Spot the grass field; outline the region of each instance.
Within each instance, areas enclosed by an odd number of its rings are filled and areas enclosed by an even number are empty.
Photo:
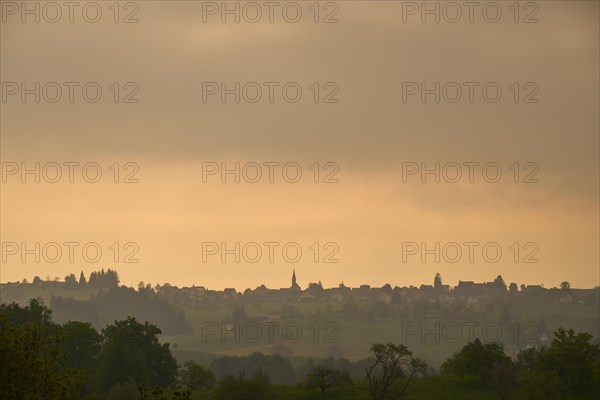
[[[415,379],[402,399],[414,400],[498,400],[500,396],[494,391],[486,387],[476,379],[467,377],[447,376],[436,376]],[[271,385],[267,397],[270,400],[370,400],[367,382],[357,382],[352,385],[327,389],[323,397],[320,391],[291,385]],[[598,391],[600,387],[600,380],[596,373],[596,380],[588,387],[584,389],[579,393],[566,393],[563,400],[596,400]],[[517,386],[509,395],[507,400],[547,400],[545,399],[534,399],[525,391]],[[192,391],[192,400],[213,400],[215,396],[215,390]],[[87,400],[96,400],[93,396]]]

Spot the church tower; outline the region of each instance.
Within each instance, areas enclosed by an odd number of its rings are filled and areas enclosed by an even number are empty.
[[[292,279],[292,283],[291,288],[294,289],[300,289],[299,285],[297,283],[295,271],[295,268],[293,271]]]

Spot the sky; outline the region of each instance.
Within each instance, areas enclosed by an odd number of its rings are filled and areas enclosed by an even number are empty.
[[[583,289],[599,285],[599,5],[590,1],[541,1],[510,9],[512,2],[478,3],[470,20],[466,7],[458,14],[440,1],[440,23],[420,9],[421,2],[361,1],[320,2],[317,12],[312,2],[276,2],[271,23],[264,5],[259,19],[254,3],[240,2],[240,21],[222,11],[220,2],[140,1],[121,5],[117,16],[111,2],[98,2],[101,14],[94,8],[75,8],[70,23],[68,9],[40,8],[39,22],[21,10],[21,2],[2,2],[0,76],[3,88],[0,114],[2,175],[0,200],[2,256],[0,283],[50,276],[117,268],[123,284],[153,283],[222,288],[289,287],[293,268],[302,287],[320,280],[325,287],[391,284],[401,286],[431,284],[437,271],[452,286],[460,280],[491,281],[500,273],[507,282],[558,286],[563,280]],[[103,95],[94,103],[98,86]]]

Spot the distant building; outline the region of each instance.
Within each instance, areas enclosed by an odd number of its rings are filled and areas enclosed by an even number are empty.
[[[544,288],[540,285],[527,285],[524,291],[529,294],[530,293],[539,293],[543,292]]]
[[[295,275],[295,270],[294,268],[292,278],[292,282],[291,289],[296,290],[301,290],[301,287],[297,284],[296,273]]]
[[[300,296],[300,301],[303,302],[308,303],[315,302],[317,299],[311,293],[305,292]]]
[[[573,303],[574,298],[572,294],[567,292],[558,299],[558,302],[563,303],[568,303],[566,304]]]

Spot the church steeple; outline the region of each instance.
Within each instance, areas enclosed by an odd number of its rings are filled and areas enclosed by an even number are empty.
[[[293,270],[292,279],[292,283],[291,288],[294,289],[300,289],[299,285],[297,283],[295,271],[295,267]]]

